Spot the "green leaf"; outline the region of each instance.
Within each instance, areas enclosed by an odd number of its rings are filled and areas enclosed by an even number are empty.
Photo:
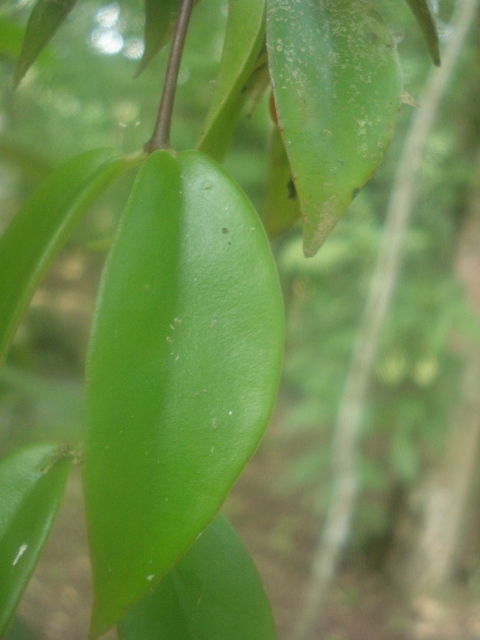
[[[428,0],[406,0],[420,27],[424,35],[427,46],[431,57],[435,65],[440,66],[440,57],[438,33],[434,17],[431,12]]]
[[[6,18],[0,19],[0,57],[6,59],[15,63],[21,54],[23,42],[24,42],[25,29],[18,24]],[[40,54],[36,62],[43,70],[48,69],[54,61],[54,57],[48,49],[44,49]],[[2,144],[9,144],[5,140]]]
[[[182,152],[176,159],[166,151],[158,151],[149,156],[139,171],[104,273],[92,335],[87,372],[87,428],[84,475],[95,601],[91,626],[92,638],[102,634],[174,564],[212,519],[261,438],[274,403],[282,359],[284,323],[282,299],[275,267],[263,229],[247,197],[218,165],[199,152]]]
[[[278,127],[275,126],[271,133],[268,156],[268,168],[265,199],[262,215],[262,221],[269,237],[273,237],[282,233],[291,227],[300,216],[300,208],[292,177],[291,171],[285,149]]]
[[[394,44],[388,30],[373,7],[363,0],[303,0],[300,4],[295,0],[269,0],[267,16],[267,48],[279,125],[290,162],[303,217],[305,256],[314,255],[358,191],[377,168],[392,137],[401,101],[401,76]]]
[[[64,445],[40,444],[20,449],[0,461],[0,638],[4,634],[35,567],[49,533],[63,493],[71,463]]]
[[[14,76],[14,86],[17,86],[29,68],[48,43],[74,6],[77,0],[37,0],[28,20],[25,36],[21,53],[16,66]]]
[[[262,62],[258,60],[265,38],[265,0],[229,0],[229,15],[221,62],[214,93],[206,119],[205,130],[198,146],[204,152],[218,159],[224,154],[229,145],[231,137],[249,93],[249,85],[254,85],[255,71],[260,71]]]
[[[16,59],[20,53],[23,39],[23,30],[20,26],[13,22],[4,18],[0,19],[0,55],[9,59]]]
[[[145,46],[143,55],[138,69],[137,76],[142,72],[154,57],[165,45],[174,29],[175,25],[177,21],[181,2],[180,0],[145,0],[145,19],[144,38]]]
[[[225,517],[220,513],[179,561],[144,598],[130,609],[119,627],[121,640],[206,640],[219,639],[238,640],[275,640],[276,634],[270,606],[257,571],[245,547]]]
[[[80,217],[107,186],[120,174],[130,167],[133,161],[125,159],[115,150],[101,149],[87,152],[74,158],[57,169],[31,196],[16,215],[0,238],[0,297],[2,308],[0,316],[0,365],[5,357],[11,338],[41,279]]]

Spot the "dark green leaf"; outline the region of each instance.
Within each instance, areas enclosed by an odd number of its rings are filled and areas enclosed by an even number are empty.
[[[262,211],[262,221],[268,235],[273,237],[289,229],[300,216],[300,207],[284,145],[277,126],[271,132],[268,157],[268,169],[264,207]]]
[[[435,65],[440,66],[440,56],[438,34],[435,20],[429,6],[428,0],[406,0],[417,21],[423,32],[428,48],[431,57]]]
[[[101,149],[87,152],[69,161],[54,172],[32,195],[16,215],[0,238],[0,298],[2,306],[0,317],[0,364],[5,357],[11,338],[41,279],[79,218],[106,187],[120,174],[130,167],[133,161],[128,161],[117,152],[109,149]]]
[[[249,93],[247,83],[254,84],[252,76],[262,63],[258,59],[265,37],[265,0],[230,0],[227,28],[221,62],[214,93],[205,125],[205,131],[199,145],[201,150],[217,158],[221,157],[228,147],[234,129]]]
[[[25,36],[21,53],[17,63],[14,75],[14,85],[17,86],[27,71],[50,40],[73,7],[77,0],[37,0],[28,21]]]
[[[269,0],[267,18],[267,47],[279,126],[290,162],[303,217],[304,235],[304,251],[307,256],[314,255],[358,191],[379,165],[393,134],[401,99],[401,77],[396,51],[389,32],[372,6],[363,0],[305,0],[299,4],[296,0]]]
[[[217,639],[240,640],[276,640],[275,628],[270,607],[257,571],[246,549],[225,517],[220,513],[181,559],[142,600],[131,608],[120,625],[120,640],[208,640]]]
[[[158,52],[164,47],[174,29],[178,16],[181,0],[145,0],[145,22],[144,35],[145,49],[138,69],[137,76],[141,73]]]
[[[0,461],[0,638],[4,634],[37,562],[50,530],[64,490],[71,463],[68,452],[63,445],[42,444],[27,447],[17,451]]]
[[[94,638],[102,634],[174,564],[212,519],[245,464],[256,449],[274,403],[282,359],[284,322],[283,305],[275,268],[265,234],[253,208],[241,190],[212,160],[198,152],[182,152],[177,159],[164,150],[149,155],[139,172],[106,267],[94,324],[87,374],[87,430],[84,473],[87,514],[92,559],[95,601],[91,629]]]

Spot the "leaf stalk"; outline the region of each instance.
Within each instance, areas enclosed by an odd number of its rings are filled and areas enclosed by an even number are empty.
[[[158,149],[167,149],[171,147],[170,140],[170,133],[174,102],[181,60],[190,18],[194,2],[194,0],[182,0],[177,23],[173,39],[165,77],[164,86],[154,131],[149,141],[145,144],[144,148],[147,153],[151,153]]]

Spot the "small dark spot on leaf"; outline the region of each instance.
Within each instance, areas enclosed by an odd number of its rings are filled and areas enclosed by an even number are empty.
[[[228,232],[228,228],[224,227],[223,229],[222,227],[222,232],[225,234],[229,233]]]
[[[354,188],[352,191],[352,199],[353,199],[357,196],[360,191],[360,188]]]
[[[292,178],[290,180],[287,185],[288,193],[288,199],[292,200],[296,200],[297,198],[297,193],[295,185]]]

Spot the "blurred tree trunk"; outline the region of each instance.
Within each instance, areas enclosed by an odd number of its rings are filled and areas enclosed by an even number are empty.
[[[458,555],[466,538],[465,521],[469,494],[475,474],[480,436],[480,344],[465,337],[456,337],[456,347],[463,360],[463,372],[458,401],[452,412],[451,429],[446,439],[443,457],[421,487],[410,496],[409,503],[399,520],[396,544],[389,568],[395,581],[412,599],[419,593],[437,590],[446,584],[457,565]],[[480,320],[480,155],[478,156],[476,186],[471,195],[463,226],[460,232],[457,250],[456,271],[459,278],[464,285],[470,305]]]

